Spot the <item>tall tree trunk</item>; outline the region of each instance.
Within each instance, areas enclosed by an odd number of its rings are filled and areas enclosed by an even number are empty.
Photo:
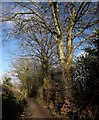
[[[73,105],[73,101],[72,97],[73,99],[72,92],[72,84],[73,86],[72,81],[72,67],[73,55],[73,51],[71,45],[73,44],[68,39],[66,54],[64,52],[64,44],[62,39],[59,41],[62,41],[58,43],[58,51],[61,65],[62,75],[62,86],[63,84],[62,89],[64,99],[64,103],[61,109],[61,114],[63,111],[65,116],[68,112],[72,112],[73,108],[74,110]],[[69,120],[69,118],[67,119]]]
[[[54,21],[55,28],[57,33],[56,36],[54,33],[53,36],[55,39],[57,43],[57,50],[60,60],[61,67],[62,73],[63,91],[64,89],[63,93],[64,91],[64,97],[66,100],[68,96],[71,100],[72,98],[72,84],[73,86],[72,81],[72,67],[73,55],[72,40],[72,32],[74,25],[74,14],[75,10],[73,6],[72,14],[70,14],[69,24],[67,33],[66,34],[67,37],[66,42],[66,54],[64,50],[65,46],[64,48],[63,36],[63,32],[61,22],[59,16],[59,11],[58,4],[55,2],[51,2],[51,6],[52,14]]]
[[[73,44],[70,44],[70,40],[68,43],[67,51],[65,55],[64,50],[64,44],[62,39],[59,39],[58,46],[58,52],[60,60],[62,73],[62,78],[64,93],[64,97],[65,97],[69,96],[67,97],[72,98],[72,68],[73,54],[71,45]]]
[[[62,70],[63,76],[62,77],[64,82],[65,88],[65,96],[69,96],[67,97],[72,98],[72,84],[73,86],[72,81],[72,59],[73,55],[72,52],[69,56],[68,54],[68,58],[64,64],[65,64],[65,68],[63,68],[63,72]]]

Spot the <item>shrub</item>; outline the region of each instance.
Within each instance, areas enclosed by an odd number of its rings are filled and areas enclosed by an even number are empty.
[[[2,101],[2,120],[12,120],[12,119],[14,120],[18,120],[20,116],[23,112],[24,107],[26,103],[24,99],[18,100],[17,99],[14,95],[13,91],[11,90],[13,89],[8,86],[3,85]]]

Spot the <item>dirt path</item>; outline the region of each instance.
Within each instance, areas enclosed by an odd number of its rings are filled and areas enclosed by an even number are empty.
[[[23,118],[23,119],[26,118],[54,118],[52,116],[48,111],[48,110],[38,103],[37,102],[36,100],[32,98],[28,98],[27,101],[27,105],[24,111]]]

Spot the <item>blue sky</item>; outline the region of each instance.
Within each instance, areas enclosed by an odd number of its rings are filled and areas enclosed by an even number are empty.
[[[2,38],[1,36],[2,43],[0,51],[0,59],[1,57],[0,62],[0,67],[1,65],[0,69],[0,73],[4,73],[10,71],[11,69],[12,53],[15,54],[13,53],[18,53],[17,45],[16,42],[17,40],[16,39],[12,39],[5,41],[2,40],[5,38],[5,35],[3,31],[2,32]],[[10,26],[10,23],[7,25]]]
[[[13,39],[12,38],[8,40],[8,39],[5,41],[3,41],[5,37],[6,34],[2,31],[1,32],[1,39],[2,43],[0,51],[0,59],[1,57],[0,62],[1,66],[0,64],[1,68],[0,66],[0,73],[4,73],[10,71],[11,69],[11,62],[12,58],[11,51],[13,53],[17,53],[18,51],[16,43],[17,40]],[[10,22],[7,22],[6,25],[6,30],[8,27],[8,29],[12,27],[14,25]],[[2,30],[2,26],[0,26],[1,28]]]
[[[10,59],[9,52],[8,53],[9,49],[8,47],[11,45],[9,43],[5,43],[5,45],[2,45],[2,71],[4,72],[9,70],[10,69],[9,66]]]
[[[13,52],[16,48],[16,45],[14,41],[10,42],[12,41],[9,41],[4,44],[2,44],[2,72],[6,72],[10,70],[11,68],[10,61],[11,63],[11,53],[10,53],[13,49]],[[0,57],[1,57],[1,56],[0,55]]]

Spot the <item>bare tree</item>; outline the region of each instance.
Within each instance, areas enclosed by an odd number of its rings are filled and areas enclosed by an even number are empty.
[[[3,15],[4,21],[14,21],[15,24],[17,24],[16,30],[14,29],[12,30],[14,30],[11,34],[17,35],[19,36],[22,32],[26,27],[27,33],[28,33],[32,27],[32,33],[34,38],[35,33],[39,33],[37,32],[39,28],[42,28],[42,30],[49,34],[50,33],[54,39],[57,47],[57,52],[59,56],[62,72],[62,80],[64,84],[64,96],[67,97],[72,98],[72,68],[74,51],[85,42],[91,38],[95,36],[93,32],[94,28],[95,30],[95,25],[99,22],[96,17],[96,11],[97,3],[85,2],[78,3],[74,2],[60,3],[55,2],[51,2],[47,3],[13,3],[13,10],[7,13],[8,12],[3,12]],[[15,11],[16,8],[20,8],[21,10],[19,11]],[[28,26],[28,30],[27,28],[26,26]],[[23,7],[24,9],[24,10],[22,9]]]

